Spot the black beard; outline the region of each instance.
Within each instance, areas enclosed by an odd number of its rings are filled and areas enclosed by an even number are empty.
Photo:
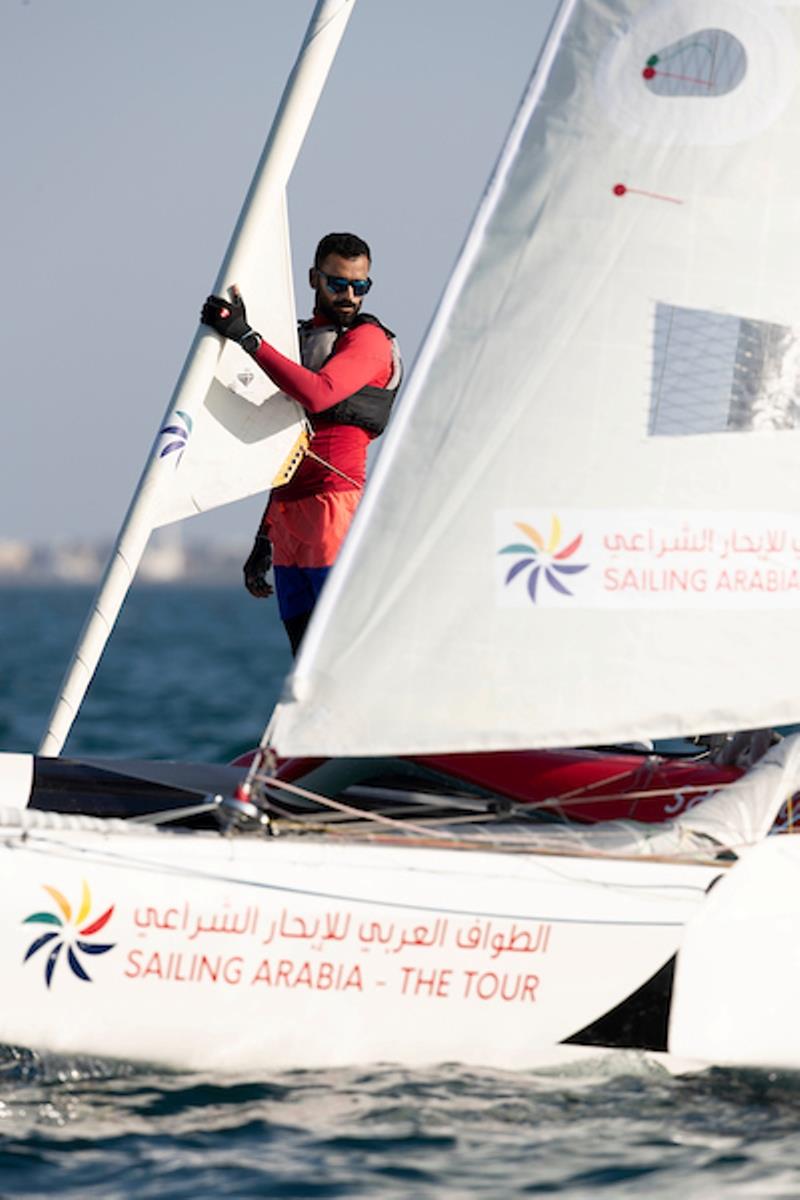
[[[355,302],[352,308],[344,312],[323,293],[322,289],[318,289],[316,293],[316,311],[334,324],[344,327],[351,325],[359,313],[360,303]],[[339,301],[349,305],[350,301]]]

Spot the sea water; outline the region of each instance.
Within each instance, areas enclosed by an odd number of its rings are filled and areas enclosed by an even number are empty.
[[[800,1077],[763,1072],[712,1071],[676,1078],[643,1056],[629,1054],[560,1071],[487,1071],[450,1064],[415,1072],[390,1065],[326,1071],[282,1072],[235,1080],[85,1060],[66,1061],[0,1048],[0,1199],[21,1197],[415,1197],[656,1197],[704,1200],[710,1197],[800,1197]],[[228,760],[257,742],[290,661],[274,607],[233,588],[138,587],[132,594],[65,753]],[[0,589],[0,748],[25,751],[35,748],[91,595],[76,588]]]

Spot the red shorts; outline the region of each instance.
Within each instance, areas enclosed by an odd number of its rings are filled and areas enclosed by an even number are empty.
[[[267,512],[267,532],[273,547],[273,562],[276,566],[297,566],[305,568],[330,567],[337,556],[362,495],[360,490],[321,493],[292,501],[282,501],[274,494]]]

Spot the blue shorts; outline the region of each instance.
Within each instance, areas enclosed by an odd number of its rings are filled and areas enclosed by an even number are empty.
[[[281,620],[285,621],[306,614],[310,614],[313,609],[330,570],[330,566],[316,567],[282,566],[277,564],[274,568],[275,591]]]

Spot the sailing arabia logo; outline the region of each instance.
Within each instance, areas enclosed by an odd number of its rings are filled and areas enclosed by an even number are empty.
[[[36,937],[30,944],[22,962],[26,962],[47,945],[49,951],[44,970],[46,986],[50,988],[53,974],[62,951],[66,946],[66,960],[74,975],[86,982],[92,982],[79,957],[79,953],[85,955],[101,955],[114,948],[115,943],[101,943],[84,940],[102,931],[114,912],[114,904],[93,920],[89,919],[92,905],[91,893],[87,882],[83,881],[80,905],[73,920],[71,905],[60,891],[48,885],[42,885],[44,890],[52,897],[61,915],[47,911],[34,912],[24,919],[23,924],[55,927]]]
[[[560,520],[553,514],[551,521],[550,537],[546,540],[534,526],[523,522],[514,522],[515,526],[527,537],[528,541],[511,543],[501,548],[497,553],[522,556],[511,567],[505,578],[506,587],[527,571],[527,589],[531,602],[536,604],[539,581],[541,576],[555,592],[569,596],[574,595],[560,577],[578,574],[587,569],[590,564],[578,564],[565,562],[577,552],[582,542],[583,534],[579,534],[563,548],[559,549],[562,537]]]

